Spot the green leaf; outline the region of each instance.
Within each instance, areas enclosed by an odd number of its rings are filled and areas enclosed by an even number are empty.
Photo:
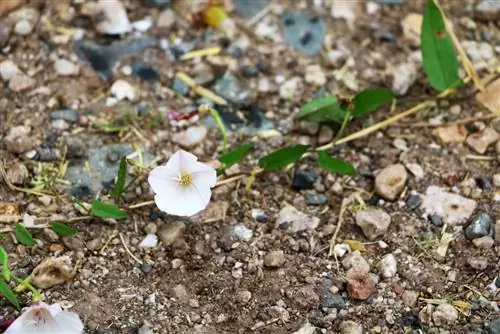
[[[124,219],[128,217],[128,214],[120,209],[120,208],[113,204],[109,204],[102,202],[98,200],[93,200],[90,211],[90,215],[96,217],[106,219],[110,218],[119,219]]]
[[[356,170],[352,165],[345,161],[338,159],[330,157],[325,151],[318,151],[318,165],[322,168],[332,173],[339,174],[350,175],[352,176],[356,174]]]
[[[35,241],[27,229],[22,224],[18,223],[17,223],[15,227],[15,236],[17,241],[26,246],[33,246],[37,243]]]
[[[354,101],[354,110],[353,115],[356,117],[362,116],[375,110],[383,104],[391,102],[394,97],[392,93],[389,89],[385,88],[376,88],[372,89],[366,89],[361,92],[355,96]]]
[[[2,279],[0,279],[0,294],[6,298],[12,305],[14,305],[17,310],[20,310],[20,306],[17,297],[13,291],[7,283]]]
[[[288,166],[290,164],[295,162],[301,158],[308,148],[308,145],[302,145],[298,144],[300,145],[291,146],[283,148],[263,157],[259,161],[259,166],[266,171],[275,170]]]
[[[219,161],[225,165],[224,168],[229,168],[235,164],[239,162],[252,151],[253,147],[253,145],[249,144],[242,144],[237,147],[229,152],[219,157]]]
[[[52,222],[51,225],[51,229],[58,235],[62,237],[69,236],[76,234],[77,230],[71,227],[64,224],[59,223],[55,222]]]
[[[446,30],[444,19],[439,9],[433,0],[429,0],[424,15],[421,30],[421,49],[424,69],[432,87],[439,91],[443,91],[460,83],[459,70],[459,66],[452,40]]]
[[[120,161],[118,172],[118,174],[116,182],[112,192],[112,197],[116,199],[118,199],[122,194],[124,190],[127,173],[127,162],[125,157],[122,157]]]
[[[348,111],[338,103],[336,96],[328,96],[311,101],[304,105],[300,110],[298,114],[298,117],[305,120],[313,122],[317,122],[334,121],[341,124],[345,117],[345,116]]]
[[[3,247],[0,247],[0,264],[2,267],[2,272],[1,272],[3,279],[5,279],[7,281],[11,280],[10,279],[11,274],[9,266],[8,255]]]

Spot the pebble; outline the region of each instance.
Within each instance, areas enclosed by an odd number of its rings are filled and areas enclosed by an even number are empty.
[[[320,87],[325,85],[327,81],[326,75],[323,70],[321,66],[317,64],[312,64],[314,65],[310,65],[305,68],[305,82],[311,84],[315,85]]]
[[[313,185],[317,178],[317,174],[313,171],[305,170],[296,170],[293,177],[292,186],[293,189],[298,190],[310,189],[313,188]]]
[[[74,236],[67,236],[62,238],[62,241],[65,246],[70,250],[76,251],[84,249],[84,243],[80,236],[76,235],[72,235]]]
[[[185,286],[181,284],[178,284],[172,288],[172,293],[174,297],[174,298],[178,299],[181,304],[188,305],[189,303],[189,295]]]
[[[489,323],[488,333],[491,334],[500,334],[500,318],[495,320],[494,320]]]
[[[59,236],[53,230],[49,228],[44,228],[43,230],[43,234],[47,237],[50,242],[57,242],[59,240]]]
[[[476,5],[474,9],[474,16],[479,19],[489,21],[496,21],[500,19],[500,3],[496,0],[480,0]]]
[[[244,77],[249,78],[255,77],[258,76],[259,72],[257,68],[256,67],[247,65],[248,66],[243,66],[241,69],[241,73]]]
[[[280,97],[284,99],[285,100],[289,100],[291,101],[298,100],[300,96],[300,92],[302,89],[303,85],[302,78],[297,76],[298,77],[293,77],[284,82],[280,87],[279,92]]]
[[[26,36],[30,34],[33,30],[33,24],[28,20],[20,20],[15,24],[13,32],[21,36]]]
[[[493,185],[498,188],[500,188],[500,174],[495,174],[493,177]],[[499,142],[500,144],[500,141]]]
[[[395,276],[397,272],[397,262],[395,256],[392,254],[386,254],[382,259],[380,263],[380,269],[383,277],[386,278],[390,278]]]
[[[158,243],[158,237],[154,234],[147,234],[145,238],[136,246],[141,249],[152,248],[156,247]]]
[[[292,48],[310,56],[314,55],[320,52],[323,45],[326,29],[324,21],[321,16],[313,16],[307,12],[285,12],[280,17],[280,19],[285,39],[290,46]],[[271,31],[271,34],[275,35],[279,31]]]
[[[423,197],[421,208],[427,216],[436,215],[440,217],[449,224],[454,225],[464,223],[473,213],[477,206],[477,202],[474,200],[466,198],[457,194],[446,192],[442,188],[435,186],[429,186],[426,191],[426,193]]]
[[[232,233],[240,238],[245,241],[250,241],[253,235],[253,231],[252,230],[247,228],[244,224],[238,224],[232,228]]]
[[[380,209],[367,209],[369,210],[360,211],[356,213],[356,224],[361,227],[363,233],[368,240],[372,241],[380,237],[384,236],[388,229],[391,222],[391,217],[387,213]]]
[[[28,137],[31,132],[31,128],[28,126],[18,126],[11,128],[8,134],[4,139],[4,144],[6,145],[7,151],[18,154],[23,153],[31,149],[34,145],[33,140]]]
[[[318,136],[318,142],[321,146],[322,145],[326,144],[332,141],[334,134],[333,130],[332,129],[330,126],[321,126]]]
[[[188,85],[181,80],[176,77],[173,82],[172,87],[173,90],[179,94],[183,96],[187,95],[190,89]]]
[[[354,299],[361,300],[366,300],[375,290],[375,285],[374,281],[368,272],[364,270],[359,266],[355,266],[348,270],[347,275],[347,289],[350,297]]]
[[[489,127],[482,131],[472,134],[467,138],[466,143],[478,153],[480,154],[484,154],[489,146],[494,143],[499,139],[500,136],[493,128]]]
[[[275,226],[277,228],[287,228],[289,225],[291,230],[294,233],[305,230],[309,229],[313,230],[319,225],[320,219],[306,214],[298,210],[294,207],[289,205],[282,208],[278,214]]]
[[[173,10],[169,8],[164,10],[163,10],[158,17],[156,25],[159,28],[163,28],[167,29],[171,28],[174,24],[176,20],[176,16]]]
[[[471,240],[474,239],[489,235],[493,220],[487,213],[483,212],[476,216],[468,226],[464,229],[464,233],[467,238]]]
[[[336,244],[334,247],[333,251],[335,255],[337,258],[341,258],[344,257],[345,254],[351,250],[350,246],[347,244]],[[329,235],[333,233],[334,232],[329,230],[331,229],[325,229],[324,227],[323,231],[324,235]]]
[[[185,228],[185,224],[181,222],[172,222],[161,228],[158,232],[158,236],[161,241],[167,246],[173,245],[176,242],[181,240],[183,232]]]
[[[433,321],[436,326],[450,325],[455,323],[458,319],[458,312],[455,308],[455,307],[447,303],[442,303],[436,307],[433,313],[432,312],[432,317]]]
[[[425,174],[423,169],[419,164],[413,163],[408,163],[410,164],[406,164],[406,167],[415,178],[416,180],[420,180],[423,179]]]
[[[307,196],[306,194],[305,200],[308,205],[322,205],[326,203],[327,203],[327,199],[325,195],[321,194],[308,194]]]
[[[496,221],[494,231],[495,229],[495,233],[494,238],[496,243],[500,243],[500,219]]]
[[[479,42],[472,40],[464,40],[466,41],[461,41],[461,45],[470,59],[474,68],[478,71],[483,69],[487,69],[495,56],[495,51],[493,47],[490,43],[484,42]]]
[[[29,172],[25,165],[21,161],[10,159],[5,162],[6,179],[10,181],[13,185],[23,185],[29,176]],[[39,197],[39,200],[42,201],[42,197]],[[50,200],[50,197],[44,196]],[[1,181],[1,176],[0,179]]]
[[[317,329],[319,329],[311,324],[312,323],[307,322],[301,326],[297,331],[293,332],[293,334],[313,334],[317,333]]]
[[[340,334],[363,334],[363,329],[362,325],[350,320],[345,320],[340,323],[339,330],[340,328]]]
[[[208,133],[208,129],[204,126],[193,126],[183,131],[174,133],[172,137],[172,141],[177,144],[185,148],[192,148],[198,145],[204,141]]]
[[[13,61],[9,60],[5,60],[0,63],[0,77],[1,77],[3,81],[8,82],[13,77],[20,72],[19,68],[17,66]]]
[[[231,102],[238,105],[243,105],[247,104],[251,99],[253,94],[251,89],[248,86],[246,82],[240,80],[234,75],[227,71],[221,78],[217,80],[214,86],[214,91],[221,96]]]
[[[16,74],[10,79],[8,87],[14,92],[19,93],[25,91],[34,87],[36,83],[36,81],[32,78],[28,76],[21,73],[17,73],[19,74]]]
[[[433,131],[433,133],[441,142],[445,144],[454,143],[460,143],[464,141],[467,137],[468,132],[464,125],[460,124],[453,124],[453,125],[442,127],[440,127]]]
[[[471,257],[467,259],[467,263],[468,263],[470,267],[476,270],[481,271],[485,270],[488,266],[488,261],[486,258],[482,257]]]
[[[138,333],[136,334],[154,334],[153,330],[149,327],[150,326],[146,324],[142,324],[144,325],[142,326],[138,329]]]
[[[394,68],[393,73],[392,91],[396,94],[400,96],[405,95],[416,80],[418,76],[418,72],[417,67],[413,62],[407,62],[401,64]]]
[[[70,61],[65,59],[59,58],[54,63],[54,69],[58,75],[63,76],[70,76],[77,75],[79,72],[79,67]]]
[[[493,247],[495,242],[493,238],[490,236],[484,236],[472,240],[473,243],[476,247],[484,249],[489,249]]]
[[[420,206],[422,203],[422,199],[420,195],[416,194],[411,194],[408,198],[406,202],[406,206],[407,205],[409,209],[413,210]]]
[[[110,35],[120,35],[129,32],[132,28],[125,8],[121,1],[117,0],[99,0],[96,7],[95,15],[99,17],[98,23],[96,25],[96,30],[100,33]]]
[[[353,252],[348,254],[342,261],[342,265],[346,271],[347,270],[348,270],[355,267],[359,267],[360,268],[364,271],[368,272],[370,271],[370,267],[369,263],[365,260],[359,251],[355,251]]]
[[[141,266],[141,271],[146,274],[151,272],[153,268],[153,265],[152,264],[148,262],[144,262]]]
[[[375,179],[375,190],[378,195],[387,200],[392,201],[396,199],[402,191],[407,181],[408,175],[405,168],[402,164],[395,164],[389,166],[385,168],[381,171],[377,175]]]
[[[326,308],[334,308],[339,310],[342,309],[346,308],[346,303],[344,299],[341,295],[337,293],[333,293],[332,290],[333,286],[336,289],[338,289],[332,285],[334,284],[333,283],[331,279],[325,279],[324,282],[324,292],[325,290],[321,303],[321,307]]]
[[[62,109],[54,111],[51,114],[51,118],[54,120],[65,120],[65,121],[74,123],[78,121],[79,117],[78,118],[78,113],[76,110],[72,109]]]
[[[110,89],[111,94],[116,97],[119,101],[124,100],[126,99],[130,101],[134,101],[136,98],[136,93],[134,88],[129,82],[125,80],[119,79],[114,82]]]
[[[67,255],[62,257],[54,258],[47,258],[37,266],[35,268],[31,274],[32,279],[32,283],[37,287],[43,289],[47,289],[53,286],[58,285],[64,283],[70,279],[74,276],[73,272],[73,268],[71,265],[71,260]]]
[[[277,268],[282,266],[285,262],[285,257],[283,251],[279,250],[275,250],[268,253],[264,258],[264,265],[271,268]]]
[[[293,300],[296,304],[302,308],[307,309],[314,309],[320,306],[320,298],[315,290],[315,286],[309,284],[298,289],[293,295]]]
[[[417,47],[420,45],[420,33],[423,20],[423,15],[418,13],[408,13],[402,21],[401,24],[403,31],[404,38],[410,42],[412,46]]]
[[[403,292],[402,299],[403,303],[407,306],[409,307],[413,307],[417,304],[418,300],[418,292],[410,290],[406,290]]]

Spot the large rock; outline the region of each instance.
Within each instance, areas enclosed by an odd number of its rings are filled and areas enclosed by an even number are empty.
[[[429,216],[436,215],[441,218],[447,223],[452,225],[464,223],[472,214],[476,208],[477,204],[474,200],[466,198],[457,194],[447,192],[436,186],[429,186],[424,196],[423,194],[423,200],[421,206],[422,210]]]

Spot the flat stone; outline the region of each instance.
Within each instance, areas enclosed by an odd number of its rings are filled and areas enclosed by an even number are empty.
[[[312,205],[322,205],[326,203],[327,203],[327,198],[325,195],[321,194],[309,194],[305,196],[305,200],[307,204]]]
[[[375,190],[378,195],[387,200],[396,200],[399,195],[402,191],[407,181],[408,175],[404,166],[400,164],[395,164],[387,167],[378,173],[375,179]]]
[[[61,109],[59,110],[53,111],[51,114],[51,118],[54,120],[64,120],[68,122],[74,123],[78,121],[79,120],[78,113],[76,110],[72,109]]]
[[[452,143],[460,143],[464,141],[467,137],[468,132],[464,125],[458,124],[448,126],[444,127],[440,127],[433,131],[433,133],[441,142],[445,144]]]
[[[208,133],[208,129],[204,126],[193,126],[184,131],[179,132],[175,133],[172,137],[172,141],[177,144],[185,148],[192,148],[202,143],[205,139]]]
[[[285,12],[280,16],[280,20],[283,30],[285,39],[290,47],[307,55],[314,55],[320,52],[322,47],[326,30],[324,20],[319,16],[314,16],[304,12]]]
[[[228,71],[227,71],[222,78],[217,80],[214,86],[214,91],[221,96],[227,100],[235,104],[240,105],[246,105],[250,103],[252,98],[252,92],[245,82],[241,81],[235,76]]]
[[[500,135],[492,128],[488,127],[482,131],[472,134],[468,137],[466,141],[469,146],[475,150],[478,154],[484,154],[489,146],[494,143],[499,139]]]
[[[275,250],[277,251],[272,251],[267,254],[264,258],[264,265],[268,267],[275,268],[282,267],[285,262],[285,257],[283,251],[279,250]]]
[[[183,232],[186,226],[181,222],[177,221],[173,222],[167,224],[158,230],[158,237],[166,246],[170,246],[181,240]]]
[[[159,75],[158,71],[149,65],[143,62],[138,60],[133,60],[135,61],[132,61],[130,66],[131,66],[132,73],[137,77],[142,80],[149,81],[153,81],[158,79]]]
[[[477,202],[471,199],[466,198],[457,194],[446,192],[442,188],[435,186],[431,186],[427,188],[426,193],[423,197],[421,208],[427,216],[436,215],[441,218],[450,225],[456,225],[464,223],[473,213],[477,206]]]
[[[280,210],[276,221],[275,228],[280,228],[285,229],[289,228],[293,233],[309,229],[313,230],[319,225],[320,219],[316,217],[311,216],[304,213],[291,206],[287,206]]]
[[[244,224],[238,224],[232,228],[232,233],[240,238],[245,241],[250,241],[253,235],[253,231],[252,230],[247,228]]]
[[[362,231],[366,238],[372,241],[380,237],[384,236],[388,229],[391,222],[391,217],[387,213],[380,209],[370,209],[368,210],[360,211],[356,213],[356,224],[361,227]]]
[[[59,58],[61,59],[57,59],[54,63],[54,69],[58,75],[63,76],[70,76],[77,75],[79,72],[79,67],[75,64],[68,60]]]
[[[47,258],[35,268],[31,274],[32,279],[32,283],[37,287],[43,289],[47,289],[56,285],[64,283],[70,279],[74,276],[73,268],[71,264],[71,259],[67,256],[56,258]]]
[[[172,9],[168,8],[164,10],[163,10],[158,17],[157,20],[156,26],[159,28],[163,28],[168,29],[172,27],[175,23],[176,21],[176,15],[175,13]]]
[[[467,260],[467,262],[471,268],[472,268],[478,271],[484,271],[488,266],[488,259],[484,257],[469,257]]]
[[[413,307],[417,304],[418,300],[418,296],[419,294],[415,291],[410,290],[406,290],[403,292],[402,299],[403,303],[407,306],[409,307]]]
[[[32,88],[35,86],[36,82],[34,79],[28,76],[21,73],[18,73],[13,76],[10,80],[8,86],[11,91],[18,93],[23,92]]]
[[[333,281],[330,279],[325,279],[323,285],[324,289],[324,293],[321,302],[321,307],[326,308],[344,309],[346,308],[346,303],[344,299],[340,294],[336,293],[335,294],[331,292],[331,288],[333,285]]]
[[[490,236],[484,236],[472,240],[473,243],[476,247],[484,249],[489,249],[493,247],[495,243],[494,239]]]

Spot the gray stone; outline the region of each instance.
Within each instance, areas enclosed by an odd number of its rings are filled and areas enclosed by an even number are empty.
[[[414,63],[410,61],[410,62],[403,63],[394,68],[393,73],[393,78],[392,89],[394,93],[400,96],[405,95],[409,89],[414,83],[418,77],[418,72],[417,67]]]
[[[69,249],[74,251],[81,250],[84,248],[84,244],[80,236],[76,235],[72,235],[74,236],[67,236],[62,238],[62,241],[65,246]]]
[[[350,253],[343,259],[342,264],[342,265],[346,271],[354,267],[359,267],[364,271],[369,272],[370,270],[370,266],[366,260],[364,259],[359,251],[355,251],[351,253]]]
[[[247,228],[244,224],[238,224],[232,228],[232,233],[240,238],[245,241],[250,241],[253,235],[253,231],[252,230]]]
[[[363,329],[362,325],[350,320],[343,320],[339,327],[340,331],[340,334],[363,334]]]
[[[256,15],[268,5],[270,1],[268,0],[234,0],[233,5],[235,6],[235,10],[236,14],[245,18],[250,19]]]
[[[309,229],[315,229],[319,225],[320,219],[317,217],[310,216],[302,212],[291,206],[287,206],[279,211],[275,226],[277,228],[286,229],[290,227],[291,231],[295,233],[301,231]]]
[[[252,91],[247,87],[245,83],[241,81],[235,76],[228,71],[224,75],[223,77],[217,80],[214,86],[215,92],[224,98],[233,103],[239,105],[243,105],[247,104],[251,101]]]
[[[467,261],[470,267],[476,270],[481,271],[485,270],[488,266],[488,261],[486,258],[482,257],[470,257],[472,258],[468,258]]]
[[[490,334],[500,334],[500,318],[494,320],[489,323],[488,332]]]
[[[496,0],[483,0],[478,2],[475,8],[474,12],[474,16],[479,19],[483,20],[492,21],[497,21],[500,17],[500,2]]]
[[[314,55],[321,51],[326,30],[324,20],[319,16],[314,16],[304,12],[286,12],[281,15],[280,20],[284,33],[285,38],[290,47],[307,55]]]
[[[476,216],[468,226],[464,230],[465,236],[469,239],[474,239],[489,235],[493,221],[488,214],[483,212]]]
[[[426,193],[423,197],[423,199],[421,207],[427,216],[436,215],[440,217],[449,224],[456,225],[463,223],[472,215],[477,206],[476,201],[464,197],[456,194],[447,192],[440,188],[435,186],[431,186],[427,188]]]
[[[331,286],[332,288],[333,283],[331,279],[325,279],[324,282],[324,291],[323,297],[321,303],[321,307],[325,308],[329,308],[342,309],[346,308],[346,304],[344,298],[339,294],[338,293],[334,294],[330,291]]]
[[[386,278],[390,278],[396,275],[397,271],[397,261],[394,255],[392,254],[386,254],[382,259],[380,263],[380,269],[383,277]]]
[[[458,312],[455,308],[455,307],[450,304],[446,303],[444,303],[437,306],[432,314],[432,318],[435,325],[439,326],[448,325],[454,324],[458,319]]]
[[[167,246],[170,246],[181,240],[183,232],[185,228],[185,224],[181,222],[177,221],[178,222],[173,222],[169,223],[165,226],[160,229],[159,228],[158,235],[159,239]]]
[[[484,236],[472,240],[473,243],[476,247],[484,249],[489,249],[493,247],[495,243],[494,239],[490,236]]]
[[[51,118],[55,120],[64,120],[68,122],[72,122],[73,123],[78,121],[78,113],[76,110],[72,109],[61,109],[59,110],[53,111],[51,114]]]
[[[275,268],[283,266],[285,262],[285,257],[283,251],[279,250],[280,251],[272,251],[267,254],[264,258],[264,265],[268,267]]]
[[[187,95],[189,91],[189,86],[186,84],[181,80],[177,78],[175,78],[172,87],[172,89],[176,92],[183,96]]]
[[[391,217],[385,212],[379,209],[370,209],[366,210],[357,212],[356,217],[356,224],[361,227],[362,231],[366,238],[373,241],[382,236],[384,236],[388,229],[391,222]]]
[[[418,299],[418,293],[414,291],[410,290],[405,290],[402,296],[402,300],[405,305],[410,307],[414,307],[417,303]]]
[[[306,203],[310,205],[322,205],[326,203],[327,201],[327,199],[325,195],[321,194],[307,194],[305,198]]]

